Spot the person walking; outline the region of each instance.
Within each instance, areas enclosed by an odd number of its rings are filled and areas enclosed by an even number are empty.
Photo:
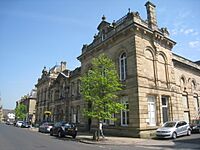
[[[103,124],[101,120],[99,123],[100,136],[101,135],[104,139],[103,128]]]

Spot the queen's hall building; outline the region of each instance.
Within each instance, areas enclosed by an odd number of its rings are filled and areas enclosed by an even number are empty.
[[[157,23],[156,12],[156,6],[150,2],[145,3],[147,14],[147,20],[143,20],[140,16],[138,12],[132,12],[130,11],[124,16],[118,20],[111,23],[106,21],[105,15],[97,28],[98,32],[91,43],[83,45],[81,55],[77,58],[81,63],[81,67],[77,69],[80,71],[75,77],[72,72],[64,75],[56,76],[67,82],[62,81],[67,86],[62,88],[67,90],[68,95],[62,101],[62,107],[57,107],[51,102],[56,102],[56,100],[52,100],[48,103],[48,95],[45,100],[40,99],[37,103],[41,116],[46,111],[52,111],[46,109],[49,108],[57,112],[50,112],[57,115],[62,113],[62,117],[56,117],[62,120],[77,122],[81,129],[85,129],[86,130],[94,127],[90,120],[83,117],[81,111],[85,104],[79,92],[80,88],[79,89],[80,82],[79,77],[86,72],[90,68],[92,59],[100,54],[104,53],[110,57],[115,62],[119,75],[121,81],[124,86],[123,90],[118,93],[119,97],[119,101],[129,108],[125,111],[121,111],[121,113],[116,115],[118,119],[115,122],[107,120],[104,123],[104,127],[105,133],[119,135],[136,137],[145,137],[151,135],[160,125],[169,120],[185,120],[189,122],[199,116],[200,75],[200,62],[193,62],[187,59],[173,53],[172,50],[176,42],[170,39],[167,28],[160,28]],[[41,89],[43,83],[41,83],[36,86],[41,91],[48,91],[48,89],[45,90]],[[55,79],[56,83],[60,83],[59,79]],[[53,87],[49,85],[50,89],[54,89]],[[42,116],[38,120],[42,121]],[[58,109],[60,108],[64,109],[61,111]],[[43,102],[41,106],[40,101]],[[51,119],[56,118],[52,116]],[[63,69],[59,72],[62,73]],[[54,90],[58,92],[60,90]],[[48,104],[48,107],[44,105]],[[39,95],[38,97],[43,97]]]

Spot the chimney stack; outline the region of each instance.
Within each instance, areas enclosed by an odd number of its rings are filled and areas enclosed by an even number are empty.
[[[64,71],[66,68],[66,62],[64,61],[65,62],[61,61],[61,71]]]
[[[156,13],[156,9],[155,11],[156,6],[152,3],[148,1],[145,5],[146,6],[147,14],[148,24],[151,29],[156,29],[157,27],[157,22]]]

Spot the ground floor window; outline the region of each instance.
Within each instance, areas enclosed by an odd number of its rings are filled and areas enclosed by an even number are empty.
[[[115,124],[114,120],[109,120],[109,125],[114,125]],[[113,112],[112,117],[115,118],[115,114]]]
[[[168,104],[168,100],[169,98],[165,96],[162,96],[161,101],[162,99],[162,113],[163,123],[169,121],[169,117]]]
[[[127,126],[129,123],[129,107],[128,98],[129,97],[125,96],[121,98],[121,102],[126,108],[126,110],[121,110],[121,125],[123,126]]]
[[[183,109],[188,109],[189,108],[188,103],[188,99],[187,95],[182,95],[182,99]]]
[[[189,122],[189,112],[188,111],[184,111],[184,117],[183,115],[184,118],[184,122],[185,120],[188,124]]]
[[[155,107],[155,96],[148,96],[148,124],[151,126],[155,126],[156,124],[156,122],[155,115],[156,117],[155,112],[156,112]]]
[[[196,112],[197,117],[199,114],[199,101],[197,96],[195,96],[193,97],[194,101],[194,104]]]

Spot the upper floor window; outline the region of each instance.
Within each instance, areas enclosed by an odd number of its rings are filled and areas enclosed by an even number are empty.
[[[125,52],[121,54],[119,58],[119,62],[120,76],[120,80],[122,81],[126,80],[127,72],[127,57]]]
[[[81,91],[81,83],[80,79],[78,80],[77,81],[77,95],[80,95]]]
[[[75,83],[73,81],[71,84],[71,95],[74,96],[75,96]]]

